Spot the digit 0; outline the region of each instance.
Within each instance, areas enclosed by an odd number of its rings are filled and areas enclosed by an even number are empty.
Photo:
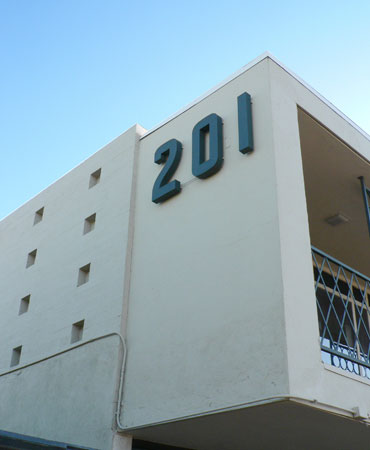
[[[212,175],[221,169],[223,162],[223,146],[222,119],[217,114],[213,113],[203,119],[194,126],[192,134],[192,171],[193,175],[199,178],[206,178]],[[206,155],[205,142],[206,133],[209,133],[209,159],[205,160]]]

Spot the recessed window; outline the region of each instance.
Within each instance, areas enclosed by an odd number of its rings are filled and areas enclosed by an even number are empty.
[[[95,225],[96,217],[96,213],[93,214],[85,219],[84,224],[83,234],[86,234],[90,232],[94,229]]]
[[[77,322],[72,325],[71,338],[71,344],[72,344],[81,340],[82,340],[84,325],[84,320],[80,320],[82,321]]]
[[[35,264],[36,257],[37,253],[37,248],[29,253],[27,257],[26,268],[27,268]]]
[[[10,366],[12,367],[18,365],[20,362],[21,354],[22,350],[22,346],[17,346],[19,347],[13,348],[12,353],[11,362]]]
[[[80,286],[88,282],[89,278],[90,268],[90,263],[84,266],[79,269],[78,277],[78,281],[77,286]]]
[[[100,168],[94,172],[90,175],[89,186],[89,188],[91,188],[97,184],[99,183],[101,175],[101,168]]]
[[[26,313],[28,311],[30,302],[30,295],[27,295],[21,299],[19,311],[19,315]]]
[[[34,225],[42,221],[44,212],[44,206],[37,211],[35,212],[34,221]]]

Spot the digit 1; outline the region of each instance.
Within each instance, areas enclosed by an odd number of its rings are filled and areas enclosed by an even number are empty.
[[[254,150],[253,135],[252,121],[251,102],[251,96],[246,92],[237,97],[238,109],[238,119],[239,141],[239,151],[244,154],[252,152]]]

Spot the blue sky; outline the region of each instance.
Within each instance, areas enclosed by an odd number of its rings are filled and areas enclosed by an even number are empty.
[[[136,122],[149,129],[196,98],[266,50],[270,51],[288,67],[316,89],[366,131],[370,134],[370,25],[370,4],[367,0],[359,1],[326,0],[305,2],[295,1],[241,1],[145,0],[141,1],[95,0],[0,0],[0,144],[2,159],[0,170],[0,219],[8,214]]]

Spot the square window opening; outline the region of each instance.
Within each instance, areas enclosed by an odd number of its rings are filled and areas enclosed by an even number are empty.
[[[28,311],[30,302],[30,295],[27,295],[21,299],[19,311],[19,315],[26,313]]]
[[[40,222],[42,221],[44,212],[44,206],[37,211],[35,212],[34,221],[33,225],[35,225]]]
[[[91,188],[97,184],[99,183],[101,175],[101,168],[100,168],[94,172],[90,175],[89,186],[89,188]]]
[[[79,269],[77,286],[80,286],[88,282],[89,281],[90,267],[90,263],[84,266]]]
[[[71,336],[71,344],[75,343],[82,340],[84,325],[84,320],[80,320],[82,321],[77,322],[72,325]]]
[[[22,348],[22,346],[17,346],[19,347],[13,348],[12,352],[11,363],[10,365],[11,367],[19,365],[21,356]]]
[[[26,268],[27,268],[35,264],[37,252],[37,249],[35,249],[29,253],[27,257]]]
[[[84,223],[83,234],[86,234],[90,232],[94,229],[96,220],[96,213],[93,214],[85,219]]]

